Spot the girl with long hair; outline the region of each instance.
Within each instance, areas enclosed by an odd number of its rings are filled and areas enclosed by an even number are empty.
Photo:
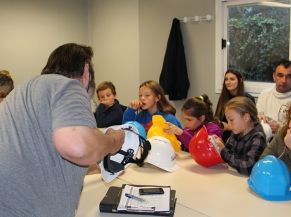
[[[175,116],[176,110],[170,103],[164,95],[164,91],[160,85],[156,81],[150,80],[143,83],[139,86],[139,100],[132,100],[129,104],[128,108],[125,111],[123,115],[123,123],[130,121],[136,121],[142,124],[147,131],[152,125],[152,115],[162,115],[166,121],[172,123],[181,128],[182,127],[179,121]]]
[[[215,116],[216,117],[220,120],[221,127],[224,129],[222,138],[225,143],[230,135],[231,131],[231,130],[228,124],[224,113],[225,105],[229,100],[237,96],[245,96],[249,98],[255,103],[255,101],[254,97],[249,94],[245,92],[244,83],[244,79],[241,73],[235,70],[230,69],[225,72],[223,85],[221,93],[216,107]]]

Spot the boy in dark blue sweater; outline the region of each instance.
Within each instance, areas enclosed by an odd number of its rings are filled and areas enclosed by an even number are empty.
[[[121,105],[117,99],[116,98],[116,91],[115,87],[112,82],[108,81],[103,81],[105,82],[100,83],[97,88],[96,91],[97,96],[100,103],[97,108],[94,114],[97,123],[97,127],[100,128],[104,128],[115,125],[119,125],[123,123],[122,122],[123,113],[126,108],[126,106]]]

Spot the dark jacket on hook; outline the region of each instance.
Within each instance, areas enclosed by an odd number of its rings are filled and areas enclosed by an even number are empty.
[[[174,18],[172,24],[171,30],[169,36],[163,65],[159,80],[160,85],[164,88],[165,94],[169,95],[169,100],[179,100],[187,98],[187,93],[190,85],[187,72],[187,68],[185,56],[184,49],[183,41],[180,26],[180,21],[176,18]]]

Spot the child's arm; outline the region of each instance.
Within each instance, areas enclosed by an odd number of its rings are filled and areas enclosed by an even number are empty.
[[[169,122],[166,122],[167,126],[164,130],[166,133],[170,134],[174,134],[178,136],[182,134],[183,132],[183,130],[174,124]]]
[[[233,167],[234,168],[240,173],[245,175],[249,175],[253,166],[259,158],[264,149],[266,145],[265,139],[262,135],[258,134],[252,137],[251,137],[249,141],[239,141],[237,145],[236,149],[241,149],[236,151],[239,153],[234,153],[232,149],[231,151],[227,146],[221,150],[221,156],[225,162],[229,164],[229,166]],[[232,142],[230,138],[228,141]]]
[[[123,124],[129,121],[135,121],[136,117],[136,110],[133,109],[128,107],[125,111],[124,110],[122,122]]]
[[[190,130],[185,128],[183,129],[180,128],[174,124],[169,122],[167,122],[167,128],[164,129],[165,132],[169,134],[175,134],[179,140],[188,152],[189,148],[189,145],[190,141],[193,136],[193,135],[190,131]]]
[[[184,127],[183,132],[181,135],[177,136],[178,139],[187,151],[189,151],[189,144],[193,136],[194,136],[189,129],[185,128]]]
[[[139,100],[132,100],[129,104],[128,108],[124,111],[123,116],[122,122],[123,124],[129,121],[136,121],[137,111],[140,108],[141,104]]]
[[[129,103],[129,107],[135,110],[139,109],[140,107],[141,109],[142,103],[138,100],[133,100]]]
[[[164,112],[163,116],[166,120],[166,121],[171,123],[175,125],[180,128],[182,128],[182,126],[180,122],[174,115],[165,113]]]

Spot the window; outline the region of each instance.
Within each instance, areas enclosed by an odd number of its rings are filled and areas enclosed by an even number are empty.
[[[246,91],[251,93],[256,96],[264,89],[273,84],[272,73],[274,70],[274,66],[281,58],[289,59],[290,27],[290,0],[265,1],[261,0],[219,0],[216,4],[216,69],[216,93],[221,91],[224,73],[228,69],[234,69],[241,72],[245,78]]]

